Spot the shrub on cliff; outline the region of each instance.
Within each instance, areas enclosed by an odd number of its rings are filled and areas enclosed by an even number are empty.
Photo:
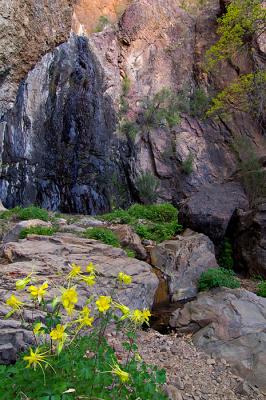
[[[154,175],[149,172],[147,172],[138,176],[135,183],[136,189],[138,190],[141,201],[145,204],[150,204],[155,203],[158,197],[159,181]]]
[[[50,227],[38,226],[36,226],[34,227],[23,228],[19,234],[19,238],[22,239],[26,238],[28,235],[33,234],[38,235],[51,236],[56,232],[56,228]]]
[[[216,268],[211,268],[201,274],[198,284],[198,287],[199,291],[202,291],[218,287],[239,288],[240,284],[238,280],[237,280],[233,271],[220,268],[214,269]]]
[[[35,206],[30,206],[26,208],[21,208],[17,213],[17,217],[22,220],[39,219],[44,221],[48,221],[49,220],[49,216],[48,211]]]

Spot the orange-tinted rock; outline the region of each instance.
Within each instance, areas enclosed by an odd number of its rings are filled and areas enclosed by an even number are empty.
[[[88,34],[96,30],[101,30],[101,22],[100,18],[104,17],[111,23],[116,22],[120,17],[128,5],[132,0],[78,0],[76,5],[75,5],[72,24],[72,31],[78,34]]]

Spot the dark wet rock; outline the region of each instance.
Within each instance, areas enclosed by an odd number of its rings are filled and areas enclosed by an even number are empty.
[[[199,191],[195,193],[181,206],[179,218],[181,223],[198,232],[202,232],[211,238],[215,243],[219,243],[224,237],[230,222],[230,221],[237,209],[248,210],[248,201],[243,189],[239,183],[233,182],[222,184],[214,184],[201,187]]]
[[[233,235],[235,241],[234,248],[234,254],[239,267],[248,274],[252,276],[261,276],[266,278],[266,203],[264,203],[259,205],[253,210],[246,212],[241,212],[239,211],[235,219],[236,221],[234,228]]]

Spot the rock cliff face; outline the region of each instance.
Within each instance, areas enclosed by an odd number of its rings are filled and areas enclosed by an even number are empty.
[[[194,14],[195,9],[181,8],[178,2],[171,0],[139,0],[132,2],[122,16],[116,29],[110,26],[87,37],[72,36],[70,40],[44,56],[21,84],[14,108],[3,117],[0,130],[0,144],[3,164],[0,184],[1,198],[5,206],[10,207],[19,204],[37,203],[44,207],[71,212],[86,212],[92,214],[107,211],[111,205],[124,206],[140,197],[137,181],[139,176],[149,172],[159,180],[159,200],[170,201],[176,204],[183,202],[200,190],[215,191],[216,186],[235,179],[236,159],[229,145],[232,133],[249,137],[259,150],[260,136],[259,127],[246,115],[237,115],[229,122],[221,118],[217,121],[207,120],[190,112],[184,112],[178,125],[168,129],[164,124],[146,127],[143,117],[148,104],[157,93],[167,86],[174,94],[184,89],[190,95],[200,85],[202,90],[209,93],[226,85],[240,73],[251,71],[259,57],[240,59],[237,65],[224,64],[218,73],[207,76],[202,67],[205,50],[215,41],[216,19],[224,6],[217,0]],[[83,0],[76,5],[72,27],[77,33],[90,31],[92,22],[86,17],[91,11],[92,21],[98,21],[99,13],[112,19],[117,8],[126,6],[126,2],[110,1],[89,3]],[[120,132],[121,120],[128,120],[137,126],[137,133],[135,137]],[[191,155],[193,161],[190,173],[185,173],[183,165]],[[227,216],[226,227],[238,205],[236,201]],[[79,31],[86,18],[88,26]],[[83,22],[75,24],[82,16]],[[125,91],[125,81],[130,82]],[[199,231],[209,232],[197,227]]]
[[[73,0],[59,0],[55,1],[45,0],[36,1],[32,0],[26,0],[22,2],[18,0],[1,0],[0,3],[0,105],[0,116],[13,104],[19,82],[23,79],[29,70],[34,67],[43,55],[59,44],[65,41],[69,34],[71,25]]]

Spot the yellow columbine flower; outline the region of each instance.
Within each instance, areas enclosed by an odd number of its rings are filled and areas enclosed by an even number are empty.
[[[91,311],[88,306],[84,306],[82,310],[79,312],[81,313],[79,313],[82,318],[87,317],[89,317],[91,312]]]
[[[95,274],[96,270],[96,267],[95,266],[91,261],[87,266],[86,268],[87,272],[91,274]]]
[[[96,305],[99,311],[104,313],[105,312],[110,308],[112,300],[110,296],[99,296],[98,300],[96,301]]]
[[[95,281],[95,275],[92,274],[88,276],[82,276],[82,281],[83,281],[89,285],[89,286],[93,286],[96,282]]]
[[[114,304],[115,308],[119,309],[122,312],[123,316],[122,315],[121,320],[123,320],[129,317],[130,315],[130,311],[129,307],[126,306],[122,304],[116,302],[112,303]]]
[[[53,341],[65,341],[67,334],[65,332],[65,326],[63,325],[57,324],[55,328],[50,332],[50,336]]]
[[[71,279],[77,277],[81,275],[81,267],[77,265],[74,263],[73,263],[69,266],[71,266],[71,271],[69,273],[67,277],[67,279]]]
[[[44,359],[48,357],[44,356],[49,352],[46,352],[40,353],[39,349],[37,348],[35,352],[34,352],[32,348],[30,348],[30,355],[26,356],[23,357],[24,360],[28,362],[27,368],[33,366],[34,370],[36,369],[37,365],[38,365],[42,368],[41,362],[49,365],[49,363]]]
[[[84,306],[82,310],[81,310],[79,314],[79,318],[73,322],[77,323],[81,324],[80,325],[78,329],[79,330],[83,328],[84,326],[88,326],[91,327],[94,320],[94,317],[90,317],[91,310],[87,307],[89,306]]]
[[[48,286],[48,284],[49,283],[45,282],[40,286],[39,287],[31,285],[28,290],[33,298],[33,299],[37,299],[39,303],[41,302],[46,294]]]
[[[149,319],[151,316],[151,314],[149,310],[148,309],[144,309],[142,312],[143,317],[143,321],[147,324],[149,324]]]
[[[15,284],[16,284],[16,290],[22,290],[26,287],[28,283],[30,283],[32,273],[30,274],[26,277],[23,279],[17,280]]]
[[[150,324],[149,323],[149,318],[151,315],[150,311],[148,309],[144,309],[143,311],[137,309],[132,312],[134,313],[131,313],[130,318],[136,325],[141,325],[144,323]]]
[[[122,272],[119,272],[118,277],[118,281],[125,284],[129,284],[133,281],[132,280],[131,276],[127,275]]]
[[[46,326],[44,325],[40,322],[38,323],[34,326],[34,327],[33,331],[35,335],[40,335],[44,333],[43,328]]]
[[[64,287],[62,290],[61,303],[62,301],[63,306],[70,316],[73,312],[75,304],[78,302],[78,295],[76,291],[76,287],[71,287],[66,289]]]
[[[17,310],[21,308],[24,304],[24,303],[19,300],[15,295],[11,295],[6,301],[6,304],[14,310]]]
[[[124,383],[128,381],[130,376],[126,371],[123,371],[117,363],[113,363],[115,364],[112,367],[112,373],[118,376],[122,383]]]

